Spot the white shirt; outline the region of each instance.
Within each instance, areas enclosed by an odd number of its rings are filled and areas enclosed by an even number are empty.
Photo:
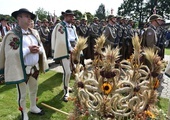
[[[6,26],[3,26],[2,28],[4,32],[5,36],[6,35],[8,31],[6,30]],[[2,33],[0,31],[0,37],[2,37]]]
[[[23,51],[24,63],[26,66],[33,66],[37,64],[39,60],[39,53],[31,53],[29,47],[31,45],[37,45],[38,47],[38,42],[34,36],[32,35],[23,35],[23,40],[22,47]],[[31,33],[28,31],[26,31],[22,29],[22,33]],[[42,47],[39,48],[41,54],[42,51]]]
[[[3,30],[5,35],[6,35],[8,31],[6,30],[6,26],[3,26]]]
[[[70,27],[67,27],[68,37],[69,41],[75,41],[76,37],[75,32],[72,26],[68,26]]]
[[[70,41],[75,41],[77,39],[76,32],[76,30],[75,32],[72,25],[65,22],[66,23],[66,27],[68,35],[67,37],[68,39],[68,46],[70,51],[74,50],[73,49],[70,43]]]

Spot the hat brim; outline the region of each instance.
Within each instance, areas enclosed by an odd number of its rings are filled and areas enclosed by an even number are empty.
[[[160,18],[154,18],[156,19],[151,19],[150,22],[157,20],[163,20]]]
[[[26,11],[14,11],[12,14],[12,15],[16,20],[18,15],[18,14],[25,13],[27,13],[31,15],[31,18],[32,20],[35,19],[36,15],[30,12]]]
[[[9,21],[6,19],[2,18],[1,20],[0,18],[0,22],[3,21]]]
[[[72,13],[61,12],[62,15],[71,15],[76,16],[74,15],[76,14]]]

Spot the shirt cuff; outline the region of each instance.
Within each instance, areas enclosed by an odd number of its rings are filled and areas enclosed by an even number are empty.
[[[42,54],[43,52],[43,48],[41,47],[39,47],[39,53]]]

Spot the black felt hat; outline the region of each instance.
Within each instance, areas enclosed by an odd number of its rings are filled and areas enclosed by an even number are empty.
[[[66,12],[61,12],[62,15],[75,15],[73,11],[68,9],[69,10],[64,11]]]
[[[11,15],[16,19],[17,19],[18,14],[25,13],[27,13],[31,15],[31,19],[33,19],[37,16],[31,12],[27,9],[26,8],[22,8],[18,10],[13,12]]]
[[[1,18],[0,21],[0,22],[3,21],[9,21],[5,18]]]

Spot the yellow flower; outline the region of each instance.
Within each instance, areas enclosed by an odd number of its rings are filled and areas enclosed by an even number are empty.
[[[146,112],[145,110],[145,114],[151,118],[154,119],[155,117],[155,116],[151,111],[147,110]]]
[[[104,83],[101,87],[102,91],[106,94],[109,94],[110,93],[112,89],[112,85],[108,83]]]

